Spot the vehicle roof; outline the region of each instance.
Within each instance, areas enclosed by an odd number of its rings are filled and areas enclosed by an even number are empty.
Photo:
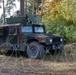
[[[16,23],[18,24],[7,24],[3,25],[5,24],[1,25],[0,24],[0,28],[5,27],[17,26],[20,26],[20,23]]]
[[[28,22],[37,23],[42,23],[41,20],[41,16],[40,16],[33,14],[27,13],[29,14],[27,14],[24,16],[18,16],[6,18],[7,25],[8,24],[12,24],[19,23],[23,23],[27,24]]]
[[[25,26],[45,26],[41,24],[30,24],[28,25],[22,25]]]

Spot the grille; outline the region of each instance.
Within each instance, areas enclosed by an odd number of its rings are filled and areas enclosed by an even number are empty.
[[[60,42],[60,37],[54,37],[53,40],[53,42]]]

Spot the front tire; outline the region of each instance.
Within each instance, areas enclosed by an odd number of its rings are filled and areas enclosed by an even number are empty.
[[[27,50],[27,54],[29,58],[36,59],[43,59],[44,55],[44,48],[40,43],[36,42],[31,42],[28,47]]]

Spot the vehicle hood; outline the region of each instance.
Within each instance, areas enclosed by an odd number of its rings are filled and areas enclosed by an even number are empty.
[[[53,38],[51,37],[60,37],[62,36],[57,36],[53,34],[45,34],[47,33],[41,34],[34,33],[29,35],[30,37],[41,36],[48,38],[47,37]]]

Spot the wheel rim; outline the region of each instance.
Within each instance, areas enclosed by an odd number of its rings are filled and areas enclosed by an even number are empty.
[[[37,45],[33,44],[34,45],[30,45],[28,51],[29,49],[28,53],[29,51],[29,56],[32,58],[36,58],[39,52],[39,47]]]

